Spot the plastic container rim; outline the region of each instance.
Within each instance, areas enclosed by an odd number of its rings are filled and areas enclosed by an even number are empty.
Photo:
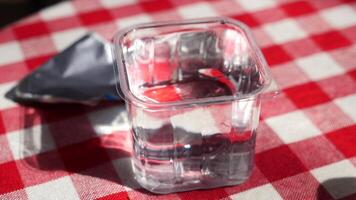
[[[238,100],[250,100],[266,91],[271,85],[272,80],[270,71],[267,63],[260,49],[254,39],[249,28],[243,23],[239,21],[225,17],[214,17],[212,18],[205,18],[184,20],[166,21],[162,21],[150,23],[144,23],[128,27],[121,30],[114,34],[113,39],[113,46],[112,50],[114,55],[114,69],[117,81],[120,85],[122,93],[118,91],[119,95],[127,102],[146,108],[163,107],[177,107],[191,105],[220,103]],[[191,99],[173,102],[148,102],[136,96],[130,91],[124,56],[121,44],[126,35],[133,31],[150,28],[155,28],[167,26],[180,26],[185,25],[204,24],[213,23],[228,24],[236,27],[242,30],[245,35],[248,42],[254,52],[254,56],[258,62],[259,65],[264,78],[263,86],[260,88],[248,94],[212,97],[207,98]]]

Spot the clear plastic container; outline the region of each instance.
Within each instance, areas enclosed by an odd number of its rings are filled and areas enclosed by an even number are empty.
[[[261,99],[275,95],[278,89],[273,83],[265,59],[256,45],[247,27],[241,23],[227,18],[210,18],[204,19],[155,23],[138,25],[120,31],[114,38],[114,55],[117,65],[115,69],[118,76],[119,90],[126,102],[131,127],[133,146],[133,154],[132,165],[136,179],[143,188],[155,193],[166,193],[239,184],[248,179],[251,174],[253,166],[256,131],[259,121]]]

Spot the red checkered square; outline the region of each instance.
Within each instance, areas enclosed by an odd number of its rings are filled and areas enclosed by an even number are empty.
[[[109,12],[110,12],[112,17],[116,19],[120,20],[120,18],[126,17],[138,14],[139,13],[143,13],[143,12],[142,8],[138,5],[134,4],[131,5],[123,6],[110,9]]]
[[[108,163],[89,169],[81,171],[76,174],[71,175],[71,180],[72,180],[78,194],[81,199],[95,199],[114,193],[121,191],[125,191],[124,187],[119,184],[112,184],[115,183],[120,183],[119,177],[117,175],[113,167],[110,163]]]
[[[2,194],[10,192],[21,189],[24,187],[21,177],[18,170],[15,162],[13,161],[5,163],[1,164],[0,165],[0,194]]]
[[[275,67],[271,69],[271,72],[280,89],[284,89],[290,87],[308,82],[309,80],[308,76],[293,62],[289,62],[289,63],[282,64]],[[289,78],[293,76],[293,79]]]
[[[46,152],[27,157],[23,159],[16,161],[18,168],[22,178],[22,182],[26,188],[27,187],[40,184],[45,183],[52,180],[68,175],[68,173],[65,168],[60,156],[56,150]]]
[[[140,6],[142,7],[144,11],[151,13],[152,12],[156,12],[164,10],[166,10],[174,8],[174,6],[170,1],[166,0],[152,0],[150,1],[144,1],[140,2]]]
[[[356,80],[356,69],[354,70],[349,72],[348,74],[352,77],[355,82]]]
[[[14,32],[17,39],[25,39],[42,35],[46,35],[50,33],[45,23],[43,22],[36,22],[32,23],[15,26],[13,29]]]
[[[324,188],[320,186],[319,182],[308,172],[306,172],[274,182],[272,184],[279,193],[285,200],[306,199],[321,199],[325,200],[328,199],[332,199],[332,198]]]
[[[346,127],[332,132],[327,134],[326,136],[337,148],[340,151],[347,157],[349,158],[355,156],[356,156],[356,125],[351,125],[353,126]]]
[[[82,12],[79,16],[81,20],[84,25],[91,25],[100,23],[107,22],[112,20],[112,17],[109,11],[105,10],[98,10],[89,12],[83,13]]]
[[[342,160],[344,157],[338,150],[335,146],[330,143],[324,136],[318,136],[298,142],[290,144],[290,148],[292,149],[294,153],[308,169],[312,169],[329,164],[335,162]]]
[[[331,31],[329,32],[320,34],[312,36],[311,38],[324,50],[330,50],[343,47],[348,46],[352,44],[352,42],[350,41],[339,32],[335,31]]]
[[[31,58],[40,56],[45,55],[52,55],[56,53],[56,49],[53,42],[50,37],[46,36],[42,36],[44,37],[38,37],[34,39],[33,38],[31,39],[21,41],[20,44],[25,58]]]
[[[285,89],[284,92],[294,103],[298,108],[304,108],[327,102],[331,100],[325,92],[314,82],[309,82],[304,84]]]
[[[288,42],[284,44],[283,45],[283,49],[287,51],[289,55],[290,55],[295,58],[298,58],[310,55],[321,51],[321,50],[318,45],[315,44],[311,39],[307,38],[303,38],[303,39],[296,40]]]
[[[294,104],[285,94],[281,93],[273,99],[271,100],[267,100],[262,102],[262,108],[261,115],[263,118],[267,118],[278,115],[293,111],[297,109],[297,108]]]
[[[334,99],[352,94],[356,93],[356,86],[355,82],[352,78],[348,76],[343,74],[344,75],[335,76],[319,81],[318,84],[328,96]]]
[[[196,190],[187,192],[183,192],[178,194],[180,199],[184,200],[195,199],[222,199],[227,197],[228,195],[223,188],[214,188],[216,189],[204,190]]]
[[[79,172],[105,163],[111,161],[106,151],[102,144],[103,142],[98,138],[93,138],[82,142],[66,146],[58,149],[65,166],[68,171],[73,172]]]
[[[0,74],[6,74],[6,76],[0,76],[0,83],[4,83],[13,81],[18,80],[25,76],[29,71],[29,70],[24,62],[18,62],[16,63],[15,63],[7,65],[2,65],[0,68]]]
[[[0,113],[0,135],[6,133],[5,126],[2,118],[1,111]]]
[[[108,200],[123,199],[129,199],[128,193],[126,192],[118,192],[120,193],[115,193],[102,197],[101,197],[96,200]]]
[[[178,1],[171,1],[172,4],[175,5],[176,8],[180,6],[185,6],[183,5],[191,4],[196,2],[200,2],[203,0],[182,0]]]
[[[54,55],[54,53],[52,54],[43,55],[36,57],[26,60],[26,63],[29,70],[32,71],[36,69],[42,65],[43,64],[50,60]]]
[[[304,112],[313,123],[315,125],[324,133],[328,132],[344,127],[351,125],[353,122],[351,118],[344,114],[344,113],[339,107],[334,104],[334,102],[330,102],[326,103],[311,107],[304,110]]]
[[[233,16],[231,17],[237,20],[241,21],[247,25],[252,28],[258,26],[260,24],[254,17],[254,16],[248,13],[244,13],[242,14]]]
[[[265,122],[261,122],[259,126],[258,126],[256,143],[255,152],[258,153],[283,145],[283,143],[281,140],[273,131],[269,126],[267,126]]]
[[[281,46],[275,45],[274,46],[266,47],[267,48],[262,48],[262,51],[267,61],[271,66],[279,64],[293,60],[292,59],[292,57],[287,53],[285,49],[284,50]]]
[[[256,154],[256,158],[255,160],[256,164],[269,181],[275,181],[301,173],[307,171],[307,169],[300,160],[288,146],[284,145],[276,148],[272,149]]]
[[[311,5],[308,2],[304,1],[295,1],[297,2],[286,3],[288,4],[283,4],[281,7],[289,16],[294,17],[302,15],[310,14],[316,12],[317,10]]]

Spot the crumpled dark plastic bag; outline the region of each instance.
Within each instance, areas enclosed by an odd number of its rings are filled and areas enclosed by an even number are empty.
[[[113,68],[114,63],[111,52],[111,44],[93,33],[84,36],[62,52],[48,61],[23,79],[13,88],[7,92],[6,97],[14,101],[25,104],[42,102],[43,103],[72,103],[95,104],[103,100],[120,100],[116,88],[116,80]]]

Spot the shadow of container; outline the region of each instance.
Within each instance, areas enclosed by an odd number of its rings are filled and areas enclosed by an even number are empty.
[[[317,199],[319,200],[336,199],[351,200],[355,200],[356,198],[356,178],[354,177],[344,177],[342,178],[338,178],[326,180],[327,181],[322,182],[318,188],[317,193]],[[326,194],[330,192],[330,195]]]
[[[22,107],[23,116],[21,120],[22,124],[22,132],[19,139],[20,145],[18,155],[22,158],[20,162],[21,168],[28,172],[28,176],[25,181],[31,182],[31,179],[36,181],[43,182],[74,173],[103,179],[113,183],[120,184],[133,189],[140,189],[134,178],[131,166],[131,145],[125,106],[121,104],[106,103],[97,107],[90,107],[78,105],[41,105],[34,108],[26,107]]]

